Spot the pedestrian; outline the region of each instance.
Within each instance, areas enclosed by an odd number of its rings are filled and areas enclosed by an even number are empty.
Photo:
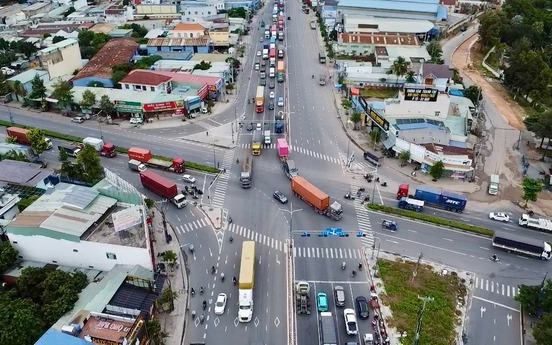
[[[157,113],[156,117],[157,115],[157,120],[159,120],[159,115]]]
[[[220,162],[217,162],[217,169],[220,169]]]
[[[206,131],[206,136],[208,136],[208,131]]]

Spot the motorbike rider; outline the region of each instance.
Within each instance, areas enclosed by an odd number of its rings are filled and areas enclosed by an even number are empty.
[[[355,277],[356,276],[356,272],[354,269],[352,272],[352,276]]]
[[[221,280],[222,281],[224,281],[225,275],[224,277],[224,273],[222,273],[220,274]]]
[[[192,286],[190,293],[191,292],[192,297],[195,293],[195,291],[193,287]]]
[[[359,263],[358,265],[358,269],[359,271],[362,270],[363,266],[362,263]]]
[[[206,300],[203,300],[203,308],[205,311],[207,304]]]
[[[342,262],[342,270],[345,270],[346,266],[346,262]]]
[[[495,262],[498,261],[498,256],[495,254],[493,254],[491,258],[493,262],[494,260]]]
[[[211,273],[214,274],[216,270],[214,266],[214,264],[211,268]]]
[[[232,280],[234,285],[236,285],[237,281],[236,277],[234,276]]]
[[[203,294],[204,290],[204,289],[201,285],[200,290],[200,294]]]

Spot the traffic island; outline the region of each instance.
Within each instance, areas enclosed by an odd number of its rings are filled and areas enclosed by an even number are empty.
[[[372,319],[372,325],[375,331],[390,339],[391,343],[413,344],[418,336],[420,344],[445,345],[456,343],[461,338],[463,321],[466,311],[470,273],[453,271],[446,267],[437,265],[433,266],[421,263],[422,255],[417,260],[413,260],[389,254],[383,253],[377,261],[373,261],[371,267],[371,306],[377,316]]]

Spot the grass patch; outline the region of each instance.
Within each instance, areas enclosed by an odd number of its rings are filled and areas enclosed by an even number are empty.
[[[84,138],[64,134],[47,130],[43,130],[46,137],[54,138],[68,141],[73,142],[82,142]],[[209,166],[201,164],[188,161],[185,161],[186,168],[213,173],[218,173],[219,169]],[[0,120],[0,126],[9,127],[14,126],[27,129],[31,129],[35,127],[18,124],[12,124],[11,122],[7,121]],[[116,146],[116,151],[121,154],[128,154],[128,148]],[[168,161],[172,161],[172,158],[161,156],[156,155],[153,157],[160,159]]]
[[[423,323],[421,335],[419,340],[419,344],[444,345],[454,344],[456,335],[455,328],[460,321],[460,313],[456,308],[458,302],[465,306],[466,288],[462,280],[453,272],[448,275],[443,276],[433,271],[432,267],[419,264],[416,277],[412,280],[416,262],[390,261],[380,259],[378,262],[379,272],[385,288],[385,294],[381,296],[382,302],[391,308],[393,316],[392,320],[387,320],[389,325],[396,328],[400,332],[406,332],[408,337],[401,339],[403,344],[413,344],[418,320],[423,303],[418,297],[431,297],[434,301],[427,302],[423,316]]]
[[[472,225],[465,223],[457,221],[415,212],[383,205],[376,204],[370,203],[366,207],[373,210],[385,213],[406,217],[424,221],[435,224],[454,228],[469,232],[475,233],[489,237],[491,237],[494,235],[494,231],[490,229]]]
[[[398,93],[398,89],[360,89],[360,92],[361,96],[368,98],[385,99],[390,98],[394,98]]]

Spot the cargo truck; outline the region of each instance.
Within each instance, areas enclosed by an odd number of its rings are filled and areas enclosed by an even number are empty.
[[[383,162],[384,158],[384,156],[381,156],[368,151],[365,151],[363,154],[365,160],[366,160],[370,163],[376,166],[380,166]]]
[[[299,176],[297,167],[296,166],[293,160],[288,160],[283,163],[283,168],[286,175],[291,181],[294,177]]]
[[[253,294],[255,270],[255,241],[244,241],[242,245],[242,253],[240,265],[239,280],[238,284],[239,292],[239,301],[238,318],[239,322],[251,322],[253,311]]]
[[[519,219],[518,223],[520,226],[535,230],[547,232],[552,232],[552,221],[547,219],[541,218],[533,218],[528,214],[523,214]]]
[[[143,171],[147,169],[147,166],[142,163],[139,161],[132,159],[130,161],[129,159],[128,165],[129,169],[139,172]]]
[[[16,127],[9,127],[7,128],[6,129],[7,135],[15,139],[15,141],[19,144],[31,146],[31,142],[28,138],[27,135],[29,131],[30,130],[22,128]],[[45,137],[44,139],[47,144],[47,150],[52,149],[53,146],[50,138]]]
[[[300,176],[297,176],[291,179],[291,188],[294,194],[301,199],[314,208],[317,213],[324,215],[334,220],[341,220],[343,213],[343,207],[335,200],[330,206],[330,197],[309,182],[304,178]]]
[[[128,150],[128,154],[129,160],[133,159],[138,161],[142,163],[148,167],[156,168],[168,171],[179,173],[185,172],[185,161],[181,158],[175,158],[174,157],[172,161],[168,161],[154,158],[150,150],[140,148],[136,147],[133,147]]]
[[[420,186],[416,190],[413,196],[414,199],[422,200],[426,204],[430,206],[460,213],[465,209],[467,203],[467,199],[464,195],[436,189],[428,187]],[[409,186],[406,184],[400,184],[397,194],[398,200],[404,197],[410,197],[409,192]]]
[[[285,65],[284,61],[278,61],[277,76],[277,81],[279,82],[283,82],[285,77]]]
[[[417,212],[421,212],[423,209],[424,205],[424,201],[411,198],[407,197],[403,197],[399,200],[398,204],[398,207],[404,209],[411,210]]]
[[[289,156],[289,147],[285,138],[278,138],[276,144],[278,155],[281,161],[283,162],[287,161],[287,160]]]
[[[111,158],[115,157],[117,154],[115,145],[111,143],[105,143],[102,139],[90,137],[88,137],[83,139],[83,144],[87,144],[92,146],[101,156],[103,156]]]
[[[258,86],[257,89],[255,101],[256,101],[256,111],[257,113],[261,113],[264,112],[264,86]]]
[[[251,188],[252,182],[252,156],[248,154],[243,161],[242,169],[240,177],[240,180],[242,188]]]
[[[264,133],[263,137],[264,139],[264,144],[266,145],[270,145],[271,143],[271,134],[270,130],[265,130]]]
[[[256,130],[253,132],[251,148],[252,152],[252,155],[256,156],[260,156],[261,155],[262,147],[262,137],[261,132],[260,130]]]
[[[24,155],[26,159],[30,162],[36,162],[39,158],[31,147],[17,144],[4,143],[0,143],[0,155],[5,155],[12,151],[18,154],[23,155]]]
[[[67,155],[71,157],[76,158],[81,151],[82,150],[79,146],[73,145],[75,146],[66,146],[58,145],[58,150],[60,151],[64,151]]]
[[[178,208],[184,208],[187,204],[186,197],[182,194],[178,192],[177,184],[164,177],[159,175],[151,170],[145,170],[140,172],[140,179],[143,186],[145,188],[164,198],[166,198]]]
[[[499,175],[494,175],[494,174],[490,176],[489,186],[488,189],[488,193],[491,195],[497,195],[499,191],[499,179],[500,179]]]
[[[523,255],[542,259],[543,260],[550,260],[552,257],[552,246],[547,242],[537,239],[504,232],[503,234],[495,234],[492,241],[492,245],[497,248],[504,250],[508,252],[512,252]]]
[[[331,312],[321,312],[319,320],[320,324],[320,345],[338,345],[335,326],[334,320],[333,316]]]

